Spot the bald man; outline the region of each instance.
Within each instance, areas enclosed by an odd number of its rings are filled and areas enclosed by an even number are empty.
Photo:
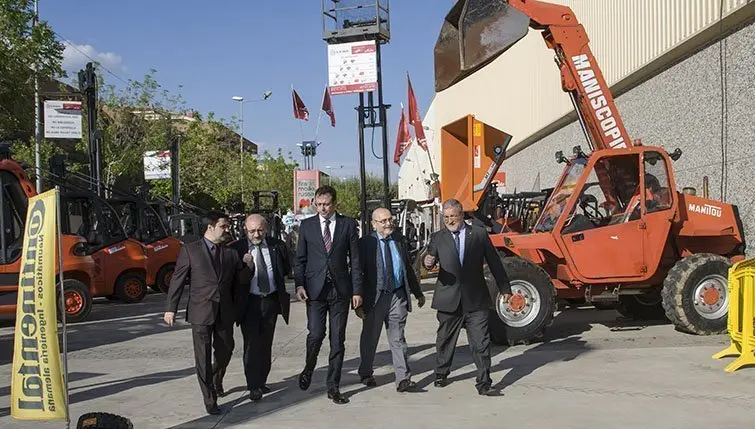
[[[237,292],[237,324],[241,326],[243,337],[243,363],[250,399],[255,402],[271,391],[265,384],[271,368],[272,343],[278,315],[282,315],[286,325],[289,319],[290,295],[286,292],[285,278],[291,271],[288,252],[284,242],[267,235],[269,227],[265,218],[257,213],[247,216],[244,227],[247,236],[233,244],[244,264],[242,282]]]
[[[399,393],[415,389],[415,383],[411,381],[411,371],[408,360],[408,349],[404,333],[408,314],[412,310],[410,294],[415,296],[421,308],[425,303],[425,298],[409,259],[407,240],[395,229],[391,212],[384,208],[376,208],[372,214],[372,225],[374,233],[363,236],[359,242],[360,259],[362,275],[363,309],[364,313],[360,344],[360,365],[358,371],[362,383],[368,386],[377,386],[373,374],[373,366],[377,344],[380,338],[383,325],[385,325],[394,368],[396,389]]]

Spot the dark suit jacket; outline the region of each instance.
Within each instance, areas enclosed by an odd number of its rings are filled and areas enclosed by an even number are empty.
[[[378,269],[383,269],[377,262],[379,249],[378,244],[378,240],[374,232],[373,233],[362,237],[359,241],[360,260],[363,280],[362,286],[363,306],[366,313],[374,306],[377,299],[377,295]],[[392,235],[398,247],[403,262],[404,272],[404,288],[411,293],[417,298],[424,296],[415,272],[410,262],[408,254],[408,243],[405,237],[399,231],[394,231]],[[408,299],[407,306],[408,311],[412,312],[411,299]]]
[[[358,235],[356,223],[353,219],[336,214],[335,230],[333,234],[331,251],[326,254],[319,215],[313,216],[302,221],[300,225],[295,268],[295,283],[297,287],[304,287],[311,300],[317,300],[323,288],[328,270],[331,274],[333,282],[341,297],[350,299],[354,295],[361,295],[361,274],[360,259],[358,247]]]
[[[186,320],[191,324],[206,325],[212,325],[218,323],[225,325],[232,324],[235,319],[234,297],[236,288],[240,279],[242,264],[238,257],[237,253],[221,244],[221,266],[219,279],[212,265],[211,255],[204,239],[201,238],[193,242],[184,244],[180,250],[168,293],[167,311],[177,312],[180,299],[187,279],[190,285],[189,298],[187,306]]]
[[[433,233],[428,248],[428,253],[435,256],[440,266],[432,304],[432,308],[445,312],[454,312],[461,302],[463,310],[467,312],[487,309],[492,306],[492,301],[484,275],[483,268],[486,261],[496,280],[500,293],[511,293],[509,281],[497,252],[484,229],[473,225],[467,225],[464,251],[463,266],[460,265],[452,233],[446,229]]]
[[[290,305],[290,294],[286,291],[285,278],[291,272],[291,268],[289,260],[288,251],[283,241],[270,237],[266,237],[266,244],[270,252],[275,283],[280,304],[281,314],[287,325],[289,323]],[[235,302],[237,309],[237,322],[241,323],[244,315],[251,288],[251,280],[254,273],[243,261],[244,254],[248,253],[249,245],[247,238],[241,238],[232,245],[233,249],[236,250],[243,267],[241,274],[240,281]]]

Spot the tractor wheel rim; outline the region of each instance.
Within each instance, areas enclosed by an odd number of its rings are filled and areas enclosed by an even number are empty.
[[[500,319],[508,325],[512,327],[523,327],[529,325],[539,314],[541,303],[540,297],[536,287],[529,282],[522,280],[511,280],[512,298],[509,303],[505,301],[499,292],[496,302],[496,311]]]
[[[714,320],[719,319],[727,314],[729,306],[728,284],[727,279],[720,275],[716,274],[707,276],[701,280],[695,288],[693,298],[694,308],[699,315],[704,318],[710,320]]]
[[[124,289],[128,297],[133,298],[139,297],[141,295],[143,287],[141,283],[137,280],[129,280],[125,285]]]
[[[65,308],[66,314],[70,315],[74,315],[81,311],[83,307],[84,301],[82,295],[75,291],[65,291],[64,295],[65,303]]]

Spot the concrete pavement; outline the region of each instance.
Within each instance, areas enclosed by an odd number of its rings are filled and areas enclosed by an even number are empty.
[[[619,320],[615,310],[570,309],[559,314],[544,343],[506,348],[493,348],[493,380],[502,393],[492,397],[478,397],[474,388],[474,368],[464,333],[460,338],[450,385],[441,389],[433,387],[435,312],[426,306],[411,313],[407,331],[414,377],[423,391],[399,394],[395,390],[386,341],[382,338],[376,363],[377,388],[362,387],[357,375],[360,320],[351,313],[348,329],[342,389],[352,402],[338,406],[327,400],[324,385],[328,351],[327,339],[321,351],[319,365],[309,391],[300,391],[295,381],[303,365],[306,322],[303,304],[293,302],[290,326],[280,320],[275,340],[273,370],[268,385],[274,390],[257,404],[248,401],[241,361],[241,332],[236,330],[236,348],[224,385],[230,393],[219,401],[225,415],[208,417],[204,410],[194,370],[190,331],[184,321],[172,329],[162,323],[163,294],[150,294],[143,303],[128,305],[98,301],[90,321],[69,326],[69,363],[72,424],[85,412],[98,411],[111,412],[130,418],[136,428],[184,428],[259,427],[292,428],[349,427],[518,428],[646,428],[745,428],[755,424],[755,369],[743,369],[731,375],[722,370],[729,360],[713,361],[711,355],[727,346],[727,336],[699,337],[678,333],[668,324],[646,326]],[[0,328],[0,428],[62,427],[58,424],[15,421],[9,415],[12,326]]]

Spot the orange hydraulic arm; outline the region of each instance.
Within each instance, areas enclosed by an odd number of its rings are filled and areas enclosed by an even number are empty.
[[[563,91],[569,93],[587,138],[592,150],[629,147],[632,143],[616,108],[613,97],[589,47],[589,39],[583,27],[569,7],[536,0],[459,0],[447,16],[436,47],[436,91],[443,90],[478,70],[501,54],[525,35],[528,27],[541,31],[547,46],[556,52],[556,62],[560,70]]]

